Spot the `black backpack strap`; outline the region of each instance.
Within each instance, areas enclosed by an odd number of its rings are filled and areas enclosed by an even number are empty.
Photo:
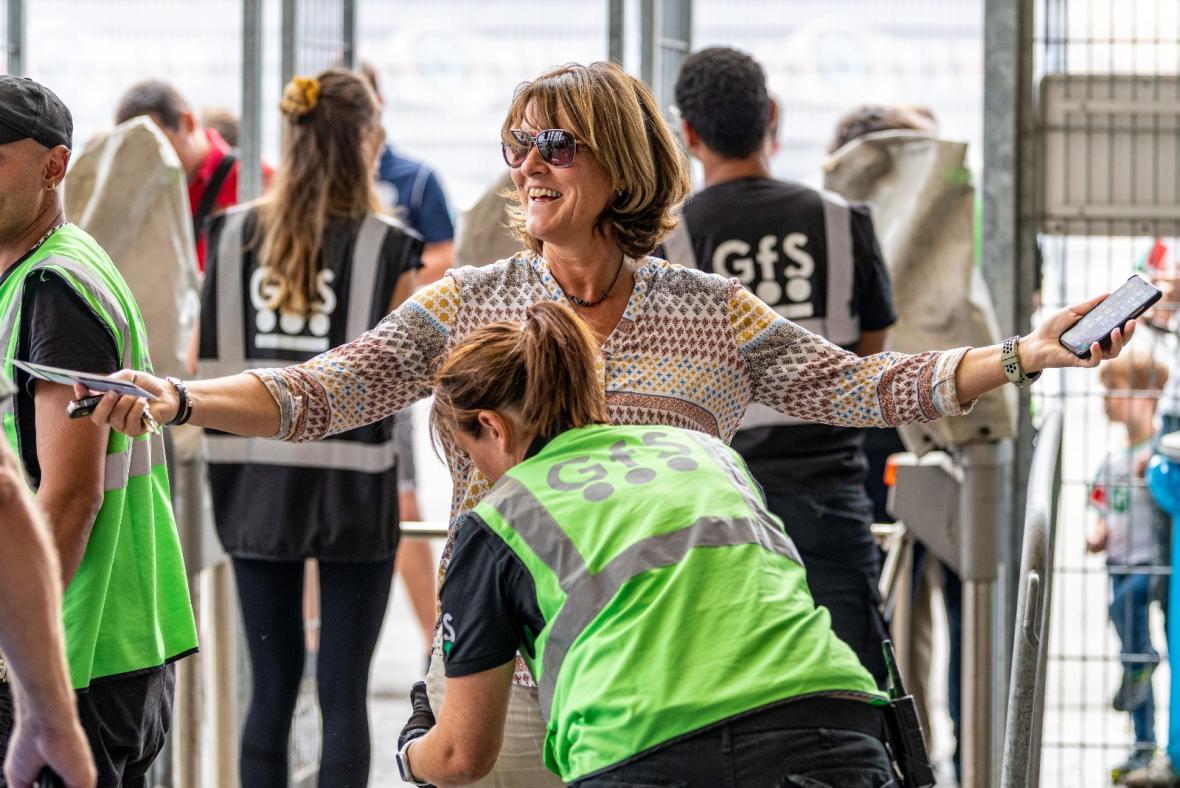
[[[206,221],[213,210],[217,198],[231,170],[238,160],[233,153],[228,153],[222,159],[215,170],[203,194],[193,218],[194,240],[201,236]]]

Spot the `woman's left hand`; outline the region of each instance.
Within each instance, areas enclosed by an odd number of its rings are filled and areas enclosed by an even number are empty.
[[[1059,341],[1061,335],[1108,296],[1103,294],[1088,301],[1065,308],[1045,320],[1029,335],[1021,339],[1018,350],[1021,365],[1026,373],[1038,372],[1045,369],[1072,367],[1090,368],[1098,366],[1102,361],[1116,357],[1135,333],[1136,320],[1129,320],[1123,329],[1115,329],[1110,336],[1110,347],[1104,350],[1097,341],[1091,345],[1089,358],[1081,359],[1065,348]]]

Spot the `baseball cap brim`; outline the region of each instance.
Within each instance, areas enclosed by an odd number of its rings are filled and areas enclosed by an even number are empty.
[[[12,127],[0,120],[0,145],[3,145],[19,141],[28,137],[27,134]]]

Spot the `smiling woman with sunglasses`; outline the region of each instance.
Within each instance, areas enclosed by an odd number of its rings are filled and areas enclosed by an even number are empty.
[[[459,269],[415,294],[367,334],[302,364],[188,384],[186,415],[191,422],[227,432],[292,441],[312,441],[381,419],[432,393],[434,371],[458,341],[490,321],[523,321],[532,303],[554,301],[570,304],[599,341],[596,375],[613,423],[694,429],[729,441],[755,401],[800,419],[854,427],[895,425],[959,415],[981,394],[1008,381],[1001,358],[1011,370],[1033,373],[1052,366],[1091,366],[1121,350],[1125,335],[1116,331],[1106,352],[1095,342],[1090,359],[1081,361],[1059,345],[1057,337],[1098,301],[1060,311],[1018,344],[907,355],[886,353],[860,358],[783,319],[737,281],[674,265],[649,255],[676,224],[676,209],[689,190],[688,165],[648,88],[613,63],[557,66],[517,89],[500,133],[513,180],[508,221],[526,249],[515,256],[484,267]],[[499,759],[484,785],[561,785],[542,765],[541,748],[545,733],[536,687],[525,663],[518,662]],[[457,523],[491,488],[463,453],[447,450],[453,481],[452,523]],[[135,435],[143,432],[144,400],[107,394],[92,418]],[[162,424],[176,418],[180,388],[140,373],[137,383],[159,398],[150,404],[151,415]],[[449,631],[445,621],[438,631],[430,679],[436,703],[443,690],[442,645]],[[482,668],[447,664],[446,673],[456,676]],[[444,573],[453,549],[453,528],[440,567]],[[658,654],[674,651],[675,643],[658,644]]]

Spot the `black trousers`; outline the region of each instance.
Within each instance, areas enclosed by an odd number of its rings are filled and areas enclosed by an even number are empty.
[[[319,562],[321,609],[320,649],[316,665],[319,702],[323,725],[319,788],[360,788],[367,784],[371,757],[367,704],[369,670],[389,598],[394,561],[369,562]],[[252,695],[241,741],[240,770],[242,785],[251,788],[286,788],[288,781],[288,740],[303,669],[305,649],[302,603],[304,561],[273,561],[233,558],[252,672]]]
[[[654,788],[891,788],[897,787],[884,742],[884,720],[881,711],[854,701],[819,698],[791,703],[732,720],[664,746],[591,778],[571,783],[571,788]],[[860,707],[855,716],[874,715],[881,728],[869,734],[870,725],[862,725],[860,731],[839,726],[841,714],[826,714],[824,708],[831,702],[839,709]]]
[[[94,757],[98,788],[147,788],[149,771],[164,745],[171,723],[175,683],[174,664],[148,672],[99,681],[87,689],[76,693],[80,721]],[[13,724],[11,685],[0,682],[0,764],[6,755]],[[0,787],[7,784],[0,773]]]

